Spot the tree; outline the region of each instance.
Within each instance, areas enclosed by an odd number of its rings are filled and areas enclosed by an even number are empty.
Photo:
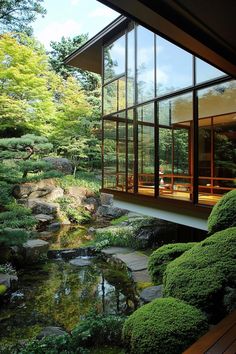
[[[60,75],[65,79],[71,76],[75,77],[80,83],[83,88],[87,91],[92,91],[98,88],[99,84],[100,84],[100,80],[99,76],[95,74],[78,68],[74,68],[69,66],[64,63],[64,59],[70,54],[77,49],[82,45],[88,40],[88,34],[81,34],[72,38],[68,38],[62,37],[61,41],[59,42],[52,41],[51,44],[52,49],[49,53],[49,60],[52,67],[54,71]]]
[[[31,36],[32,32],[32,28],[30,25],[36,18],[37,15],[42,15],[43,17],[46,13],[46,10],[42,6],[43,0],[0,0],[0,32],[22,32],[26,33]]]
[[[6,136],[6,134],[17,135],[23,133],[32,131],[39,132],[43,131],[45,134],[49,134],[55,115],[55,111],[54,96],[56,87],[60,80],[49,68],[48,60],[43,48],[35,40],[24,35],[21,35],[16,38],[8,34],[3,34],[0,39],[0,136]]]

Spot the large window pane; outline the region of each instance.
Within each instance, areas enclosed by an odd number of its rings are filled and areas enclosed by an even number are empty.
[[[138,103],[143,102],[154,97],[154,39],[154,35],[152,32],[141,26],[137,26],[137,75]]]
[[[156,62],[157,66],[156,69],[157,91],[157,96],[161,95],[175,91],[189,86],[193,85],[193,80],[192,63],[193,59],[192,55],[180,48],[166,40],[156,35]]]
[[[213,66],[198,58],[196,58],[196,82],[199,83],[206,81],[215,79],[221,76],[225,75],[225,73],[219,70]]]
[[[134,105],[135,101],[135,32],[133,27],[128,33],[128,41],[127,48],[128,52],[127,55],[127,106],[129,107]]]
[[[138,121],[145,122],[154,123],[154,104],[152,101],[152,103],[141,106],[137,108],[138,120]]]
[[[116,178],[117,164],[116,143],[116,127],[117,123],[112,121],[109,121],[105,120],[104,123],[104,143],[103,141],[104,149],[104,162],[103,166],[104,170],[104,179],[103,184],[104,182],[104,188],[115,189],[116,189]]]
[[[139,125],[138,130],[138,188],[138,192],[141,194],[154,195],[154,182],[155,178],[154,177],[155,155],[154,134],[154,127],[147,126],[143,125]]]
[[[189,121],[192,121],[193,117],[192,98],[192,93],[190,94],[186,94],[178,96],[177,97],[159,102],[159,124],[161,125],[165,125],[170,126],[170,125],[179,123],[180,124],[184,124],[185,121],[187,126],[188,124],[189,126]]]
[[[216,85],[208,89],[200,90],[198,94],[199,106],[199,202],[205,204],[215,204],[223,194],[236,187],[235,183],[236,173],[236,85],[234,80],[220,85]]]
[[[114,78],[125,73],[125,35],[123,35],[123,36],[114,41],[113,43],[105,47],[104,48],[104,80],[106,81]]]
[[[106,115],[110,113],[115,112],[118,110],[117,93],[118,85],[118,81],[115,81],[105,86],[104,85],[103,94],[104,95],[103,100],[104,104],[103,105],[104,115]]]

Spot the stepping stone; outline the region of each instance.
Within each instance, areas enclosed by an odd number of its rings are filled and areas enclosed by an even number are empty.
[[[160,286],[152,286],[144,289],[140,294],[140,298],[144,303],[148,303],[157,298],[161,298],[164,296],[162,295],[163,289],[163,285],[158,285]]]
[[[82,267],[85,266],[91,265],[91,259],[86,259],[84,258],[79,257],[72,259],[69,263],[73,265]]]
[[[139,283],[139,282],[142,283],[151,283],[151,279],[150,275],[149,275],[147,270],[144,270],[140,271],[132,272],[132,277],[134,281],[134,282]]]
[[[126,264],[126,265],[132,272],[139,271],[147,269],[148,259],[149,258],[145,255],[141,254],[137,252],[131,252],[133,253],[121,254],[116,254],[114,257],[120,260]]]
[[[103,249],[102,252],[103,254],[107,255],[124,254],[131,253],[132,251],[132,249],[123,247],[108,247],[110,248]]]

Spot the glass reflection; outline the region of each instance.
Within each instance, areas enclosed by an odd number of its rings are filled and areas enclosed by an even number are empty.
[[[196,82],[199,83],[210,80],[215,79],[221,76],[226,75],[225,73],[219,70],[213,66],[198,58],[196,58]]]
[[[159,36],[156,36],[156,69],[157,91],[157,96],[163,95],[163,94],[171,92],[193,85],[192,69],[192,65],[193,59],[192,55],[180,48]]]
[[[105,47],[104,48],[104,80],[107,81],[112,79],[125,73],[125,35],[123,35],[123,36],[114,41],[113,43]]]
[[[150,99],[154,98],[155,94],[154,93],[154,35],[152,32],[141,26],[137,26],[137,88],[138,102],[140,103]]]
[[[141,106],[137,108],[137,111],[138,121],[145,122],[154,123],[154,104],[152,101],[152,103]]]
[[[135,101],[135,31],[133,27],[134,27],[132,24],[132,29],[129,30],[127,37],[127,51],[128,49],[127,58],[127,106],[129,107],[134,105]]]

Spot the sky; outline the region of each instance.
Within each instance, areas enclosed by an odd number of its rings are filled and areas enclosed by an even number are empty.
[[[34,36],[45,45],[46,49],[50,49],[50,41],[60,41],[61,37],[73,37],[79,34],[89,33],[89,39],[120,15],[119,14],[99,2],[95,0],[44,0],[43,6],[47,9],[47,13],[43,19],[40,15],[33,24]]]

